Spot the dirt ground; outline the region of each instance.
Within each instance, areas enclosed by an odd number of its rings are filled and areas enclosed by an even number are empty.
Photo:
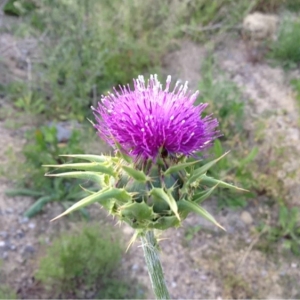
[[[188,299],[263,298],[267,299],[300,298],[300,266],[299,259],[293,256],[284,248],[282,243],[274,244],[274,251],[266,253],[258,247],[265,237],[254,228],[272,212],[264,197],[250,200],[247,208],[235,210],[225,209],[218,211],[216,200],[208,201],[205,206],[228,231],[224,232],[199,217],[190,216],[181,228],[168,230],[161,235],[161,258],[172,299]],[[287,77],[300,77],[297,72],[288,74],[278,67],[271,67],[263,61],[255,64],[248,60],[243,42],[238,38],[226,37],[218,46],[214,54],[216,62],[226,75],[238,85],[246,100],[246,130],[251,132],[250,141],[258,143],[260,150],[258,156],[263,171],[268,167],[276,179],[274,185],[281,185],[289,205],[299,206],[300,184],[300,162],[296,155],[300,152],[299,115]],[[0,257],[3,261],[4,280],[17,291],[20,298],[40,298],[34,277],[34,268],[43,248],[60,232],[70,227],[67,218],[50,224],[49,220],[64,210],[59,204],[49,204],[44,213],[30,220],[23,217],[23,213],[34,200],[24,197],[8,198],[4,191],[13,186],[12,180],[2,177],[0,183]],[[206,48],[185,40],[181,49],[170,54],[165,61],[167,73],[184,81],[189,79],[191,88],[196,88],[200,78],[201,66],[207,52]],[[0,160],[5,168],[8,157],[15,159],[15,163],[20,163],[20,151],[23,144],[26,127],[15,129],[9,128],[6,117],[2,115],[0,122]],[[124,256],[122,262],[122,273],[129,274],[139,282],[150,289],[146,292],[146,298],[153,298],[145,266],[141,247],[137,241]],[[132,229],[125,225],[119,228],[123,231],[125,240],[129,241],[133,233]],[[0,33],[0,49],[3,49],[9,38],[16,43],[13,37]],[[14,62],[21,57],[11,51],[4,56]],[[201,230],[192,233],[193,237],[190,241],[186,234],[201,225]],[[104,218],[105,214],[96,211],[92,219]],[[17,68],[26,77],[26,71],[14,64],[12,68]],[[267,162],[277,159],[277,165],[270,167]],[[5,109],[5,94],[1,100],[1,110]],[[258,136],[258,127],[263,129]],[[278,157],[278,151],[285,154]],[[3,78],[3,67],[0,76]]]

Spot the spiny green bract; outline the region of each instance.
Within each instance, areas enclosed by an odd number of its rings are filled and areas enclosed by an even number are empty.
[[[135,229],[142,230],[157,229],[162,230],[179,226],[191,211],[198,214],[224,229],[205,209],[199,206],[201,202],[208,198],[216,187],[232,188],[242,190],[229,184],[207,176],[205,172],[226,154],[200,167],[196,167],[197,161],[187,162],[185,158],[159,158],[155,163],[150,160],[139,163],[132,162],[119,153],[117,157],[88,155],[72,155],[68,157],[90,161],[85,163],[69,163],[61,165],[48,165],[46,166],[62,169],[71,169],[72,171],[54,174],[45,174],[49,176],[70,177],[91,180],[99,186],[99,192],[91,192],[89,196],[79,201],[53,220],[57,219],[78,209],[96,202],[101,204],[110,214],[127,223]]]

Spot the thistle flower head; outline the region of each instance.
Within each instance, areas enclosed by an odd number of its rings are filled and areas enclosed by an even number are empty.
[[[129,85],[121,87],[119,92],[114,88],[114,92],[102,97],[101,102],[98,103],[98,107],[93,109],[97,123],[95,125],[100,137],[112,146],[116,146],[116,142],[120,144],[125,151],[133,157],[145,159],[155,159],[159,153],[170,156],[181,155],[189,156],[210,146],[212,142],[218,135],[216,128],[219,122],[211,116],[200,117],[207,105],[207,104],[194,105],[198,92],[192,93],[188,90],[187,83],[181,85],[177,82],[173,91],[169,91],[172,76],[168,76],[165,89],[163,88],[156,75],[151,75],[146,85],[143,75],[134,80],[134,88],[132,91]]]

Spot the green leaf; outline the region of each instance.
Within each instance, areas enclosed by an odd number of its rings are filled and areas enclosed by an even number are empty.
[[[209,197],[210,197],[214,190],[217,188],[218,184],[213,187],[205,191],[203,191],[205,192],[200,194],[202,195],[196,194],[194,195],[192,201],[198,204],[202,203],[205,200]]]
[[[53,221],[74,211],[84,207],[93,203],[98,202],[101,204],[102,201],[106,201],[112,199],[116,199],[122,202],[127,202],[132,199],[132,196],[123,189],[107,188],[101,190],[100,191],[86,197],[73,205],[63,213],[51,220],[52,221]]]
[[[41,211],[44,205],[53,200],[53,197],[51,196],[46,196],[39,198],[30,208],[25,211],[24,216],[30,218],[32,217]]]
[[[43,167],[48,167],[60,169],[74,169],[86,171],[90,171],[102,173],[107,174],[113,176],[115,176],[115,173],[113,167],[104,163],[70,163],[72,164],[53,165],[43,165]]]
[[[157,197],[165,201],[170,207],[170,208],[174,213],[178,219],[179,221],[180,219],[180,217],[179,217],[177,204],[170,191],[165,192],[163,188],[152,188],[150,192],[150,195],[156,197]]]
[[[167,169],[164,173],[165,176],[169,175],[173,173],[176,173],[182,170],[195,164],[199,162],[200,161],[196,160],[195,161],[183,163],[175,165],[172,166]]]
[[[74,171],[72,172],[68,172],[55,174],[47,173],[46,172],[45,176],[50,177],[56,177],[73,178],[77,178],[85,180],[89,180],[99,184],[101,186],[105,185],[104,184],[104,180],[103,175],[98,174],[94,172],[88,171]]]
[[[212,215],[203,208],[193,202],[184,200],[180,200],[178,203],[179,209],[186,210],[191,211],[189,212],[194,212],[198,214],[208,220],[215,224],[217,226],[226,231],[215,219]]]
[[[59,156],[66,157],[81,159],[86,160],[93,162],[101,163],[105,162],[109,162],[111,158],[110,156],[98,155],[80,154],[64,154]]]
[[[216,140],[215,140],[213,148],[214,149],[214,153],[215,157],[220,157],[224,151],[223,150],[222,145],[219,139],[218,139]],[[226,169],[227,164],[227,160],[226,158],[222,160],[221,160],[218,165],[217,168],[218,170],[222,170]]]
[[[44,193],[28,189],[15,189],[13,190],[8,190],[4,193],[8,196],[14,197],[15,196],[25,196],[38,197],[44,195]]]
[[[243,168],[252,161],[254,160],[258,153],[258,148],[256,147],[254,147],[248,155],[243,159],[239,162],[238,168],[241,169]]]
[[[201,183],[207,185],[212,185],[210,184],[216,185],[216,183],[219,187],[232,189],[240,191],[249,192],[249,191],[235,186],[222,181],[209,176],[203,175],[201,178]]]
[[[160,230],[165,230],[172,227],[179,227],[181,223],[181,221],[175,216],[165,216],[158,218],[158,220],[156,222],[152,223],[149,224],[149,228],[152,228]]]
[[[218,157],[222,155],[223,151],[223,149],[221,143],[219,139],[216,139],[214,143],[213,150],[214,148],[214,155]]]
[[[122,166],[122,169],[130,176],[136,180],[140,182],[146,183],[144,182],[150,181],[150,177],[149,177],[143,172],[139,170],[137,170],[131,167],[127,166]]]
[[[184,186],[186,187],[188,186],[197,180],[200,176],[204,174],[214,165],[225,156],[230,152],[227,152],[218,158],[212,161],[207,163],[203,166],[199,168],[194,170],[194,171],[185,183]]]
[[[125,206],[120,207],[120,211],[122,216],[126,218],[133,219],[134,219],[139,222],[142,222],[151,218],[151,216],[153,213],[152,209],[144,202],[139,203],[137,202],[132,202],[134,203],[130,203],[123,205]]]

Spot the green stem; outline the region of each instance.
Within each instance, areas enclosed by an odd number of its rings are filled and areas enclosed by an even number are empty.
[[[148,231],[143,235],[141,236],[142,246],[144,253],[146,263],[151,282],[152,286],[156,299],[170,299],[169,293],[166,285],[162,268],[158,252],[158,247],[156,239],[153,231]]]

